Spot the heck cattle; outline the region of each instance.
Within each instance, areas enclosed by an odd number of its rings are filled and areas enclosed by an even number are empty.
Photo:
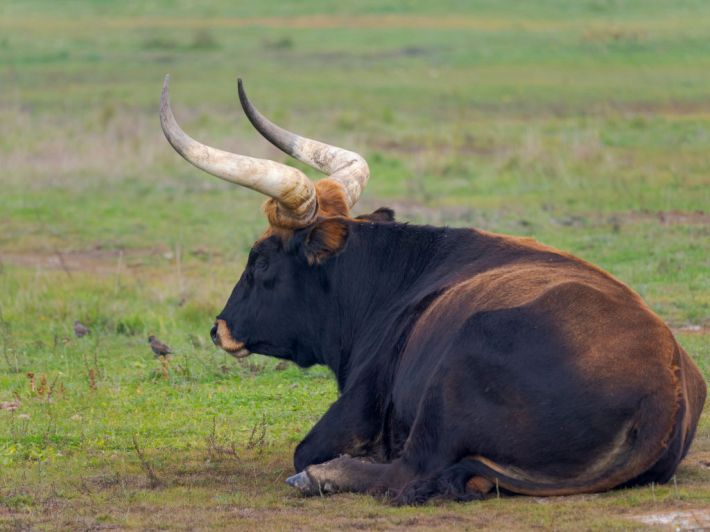
[[[366,161],[355,153],[293,134],[269,122],[249,103],[240,80],[239,95],[245,114],[264,137],[288,154],[330,176],[315,183],[294,167],[217,150],[191,139],[178,127],[169,105],[167,76],[161,100],[161,124],[168,141],[187,161],[212,174],[271,196],[264,207],[270,227],[252,248],[245,269],[212,330],[213,342],[239,358],[254,352],[290,360],[304,367],[323,363],[333,370],[341,395],[296,449],[294,459],[296,474],[287,481],[305,493],[352,491],[390,494],[398,503],[418,503],[435,496],[464,500],[480,498],[494,486],[517,494],[556,495],[596,492],[622,486],[669,481],[691,444],[707,389],[700,372],[666,326],[629,287],[588,262],[534,241],[471,229],[409,225],[396,222],[392,211],[385,208],[354,218],[350,213],[370,177]]]

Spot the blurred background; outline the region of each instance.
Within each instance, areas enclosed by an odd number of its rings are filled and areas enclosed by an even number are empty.
[[[128,466],[92,465],[101,471],[137,467],[130,436],[138,434],[150,449],[185,449],[197,446],[218,425],[226,438],[244,442],[262,420],[274,459],[288,465],[290,450],[335,397],[335,388],[325,370],[302,372],[256,356],[240,365],[210,345],[208,331],[240,273],[252,243],[267,225],[259,209],[264,198],[202,173],[181,159],[164,140],[157,116],[163,75],[170,72],[172,105],[179,123],[192,137],[219,148],[298,165],[264,141],[243,116],[236,95],[236,76],[244,78],[249,97],[266,116],[292,131],[363,153],[373,173],[356,213],[391,205],[401,221],[466,226],[533,237],[600,265],[637,290],[668,323],[705,372],[709,372],[710,281],[708,275],[710,217],[710,3],[701,0],[461,1],[258,2],[158,0],[140,2],[11,0],[0,3],[0,401],[18,401],[20,408],[1,413],[16,424],[0,423],[0,459],[16,490],[35,463],[53,463],[56,483],[65,478],[69,465],[109,451],[127,460]],[[177,351],[168,369],[156,365],[145,339],[153,333]],[[31,492],[26,506],[28,523],[47,510]],[[85,339],[75,339],[71,324],[78,318],[93,331]],[[27,379],[30,372],[48,383],[42,395]],[[46,401],[51,383],[63,390],[62,400]],[[709,449],[707,422],[700,437],[699,449]]]
[[[2,178],[0,245],[3,252],[74,252],[155,249],[221,256],[238,271],[240,260],[264,224],[257,208],[263,198],[200,173],[178,157],[165,142],[157,122],[157,105],[163,74],[171,72],[173,105],[179,121],[192,136],[217,147],[294,164],[260,138],[241,114],[236,96],[235,77],[244,77],[250,96],[268,117],[297,132],[363,152],[372,167],[372,180],[360,207],[365,210],[384,204],[395,206],[400,218],[416,222],[463,224],[534,236],[603,264],[650,298],[655,308],[678,325],[707,319],[708,300],[691,300],[703,281],[695,264],[703,260],[702,237],[707,237],[709,64],[710,8],[702,1],[473,2],[365,2],[333,4],[315,1],[269,3],[164,1],[139,2],[3,2],[0,43],[2,96],[0,107]],[[220,291],[234,281],[219,275]]]

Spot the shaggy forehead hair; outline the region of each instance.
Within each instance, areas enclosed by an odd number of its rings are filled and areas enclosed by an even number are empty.
[[[327,178],[315,183],[317,207],[317,219],[337,217],[350,217],[350,211],[343,188],[340,184]],[[282,225],[278,212],[279,206],[275,199],[268,199],[263,206],[263,210],[269,222],[269,227],[261,238],[267,238],[270,236],[276,236],[285,241],[289,240],[293,235],[295,228]]]

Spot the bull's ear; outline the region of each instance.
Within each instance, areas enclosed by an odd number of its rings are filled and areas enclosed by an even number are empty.
[[[371,213],[357,216],[356,219],[369,221],[376,222],[395,222],[395,215],[394,211],[390,208],[386,207],[381,207]]]
[[[309,232],[303,244],[306,258],[311,265],[322,263],[332,256],[340,252],[345,246],[349,233],[349,228],[346,221],[341,218],[330,218],[318,222]]]

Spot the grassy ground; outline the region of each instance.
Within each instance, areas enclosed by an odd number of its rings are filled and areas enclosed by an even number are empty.
[[[0,410],[0,528],[414,528],[631,528],[645,526],[638,516],[662,515],[684,526],[708,525],[710,500],[710,414],[705,414],[692,452],[672,484],[574,498],[499,498],[468,505],[434,503],[422,508],[391,508],[365,496],[303,499],[285,487],[292,450],[337,395],[334,383],[325,369],[302,370],[256,356],[239,363],[210,346],[207,332],[239,274],[250,245],[264,227],[257,196],[199,173],[170,150],[158,127],[157,105],[163,74],[171,72],[173,107],[183,126],[197,138],[226,149],[285,160],[252,131],[236,105],[235,76],[244,76],[251,97],[268,116],[300,132],[359,150],[369,158],[373,176],[360,208],[394,205],[400,219],[530,235],[603,266],[638,291],[673,328],[682,345],[710,376],[710,279],[707,274],[710,230],[710,5],[699,1],[475,2],[363,2],[336,6],[316,0],[283,5],[256,3],[167,1],[120,3],[35,1],[0,4],[0,402],[20,401],[18,410]],[[178,352],[165,369],[154,360],[144,339],[153,332]],[[75,339],[70,328],[76,318],[93,328],[90,337]]]

